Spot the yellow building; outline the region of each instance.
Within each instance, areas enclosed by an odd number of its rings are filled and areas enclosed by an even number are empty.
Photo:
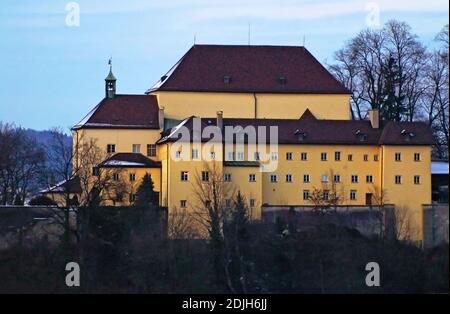
[[[238,190],[244,194],[255,220],[263,217],[265,208],[278,205],[301,206],[311,205],[311,194],[320,190],[324,198],[339,193],[339,205],[371,206],[381,202],[409,209],[420,236],[422,205],[431,203],[430,149],[432,142],[431,131],[425,123],[379,121],[377,110],[370,111],[370,120],[352,120],[349,103],[350,94],[304,47],[195,45],[144,95],[116,95],[116,80],[111,71],[105,81],[105,97],[73,130],[74,147],[77,152],[81,144],[92,138],[110,161],[115,159],[126,177],[133,173],[140,178],[146,171],[151,173],[161,203],[169,212],[175,208],[194,208],[195,185],[207,184],[214,163],[214,171],[220,173],[227,188],[224,198],[228,200]],[[276,129],[276,144],[264,143],[254,150],[249,135],[270,137],[271,127]],[[244,137],[243,147],[237,145],[237,140],[226,141],[226,130],[238,128]],[[134,154],[146,162],[153,167],[134,167],[131,161]],[[222,135],[220,140],[211,145],[212,133],[204,134],[204,130]],[[111,200],[107,204],[128,204]],[[74,164],[80,163],[80,156],[76,156]],[[179,141],[184,132],[189,137]]]

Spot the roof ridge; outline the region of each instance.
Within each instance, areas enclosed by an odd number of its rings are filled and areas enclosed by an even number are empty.
[[[306,49],[306,47],[302,45],[299,46],[295,45],[287,45],[267,44],[250,44],[252,45],[244,44],[195,44],[191,47],[197,47],[195,46],[202,47],[209,47],[207,46],[216,47],[250,47],[248,48],[257,47],[271,47],[280,48],[284,47],[289,48],[302,48]]]

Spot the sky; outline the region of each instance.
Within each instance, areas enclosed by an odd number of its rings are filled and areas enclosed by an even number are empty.
[[[361,30],[368,27],[378,27],[390,19],[395,19],[407,22],[425,45],[433,48],[435,36],[449,20],[449,6],[447,0],[407,1],[400,0],[376,1],[346,0],[315,1],[311,0],[139,0],[83,0],[73,1],[51,0],[2,0],[0,6],[0,121],[11,122],[24,127],[42,130],[56,126],[68,128],[80,121],[104,96],[104,79],[108,72],[108,59],[112,57],[118,93],[142,94],[176,63],[194,43],[201,44],[248,44],[249,38],[252,45],[304,45],[321,63],[332,63],[334,53]]]

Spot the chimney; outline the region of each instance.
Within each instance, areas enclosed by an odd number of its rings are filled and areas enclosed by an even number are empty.
[[[380,121],[379,120],[379,110],[377,109],[369,109],[369,119],[371,123],[372,128],[377,129],[379,128]]]
[[[158,117],[158,121],[160,130],[164,131],[164,107],[160,107],[159,110]]]
[[[217,111],[217,126],[221,131],[223,128],[223,111]]]

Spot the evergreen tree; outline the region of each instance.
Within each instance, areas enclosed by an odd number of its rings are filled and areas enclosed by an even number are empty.
[[[245,201],[245,197],[244,197],[239,190],[234,201],[234,206],[231,215],[231,223],[235,231],[235,235],[238,241],[246,237],[247,233],[247,227],[249,220],[249,210],[247,206]]]
[[[143,178],[141,183],[137,190],[136,197],[135,206],[157,206],[158,204],[158,195],[154,190],[154,184],[153,182],[150,174],[146,173]]]
[[[384,66],[383,73],[385,83],[384,88],[384,99],[382,102],[380,109],[381,119],[387,121],[401,121],[402,116],[406,113],[406,108],[404,105],[404,95],[398,95],[398,90],[399,70],[396,64],[396,59],[391,56],[387,61],[386,65]]]

